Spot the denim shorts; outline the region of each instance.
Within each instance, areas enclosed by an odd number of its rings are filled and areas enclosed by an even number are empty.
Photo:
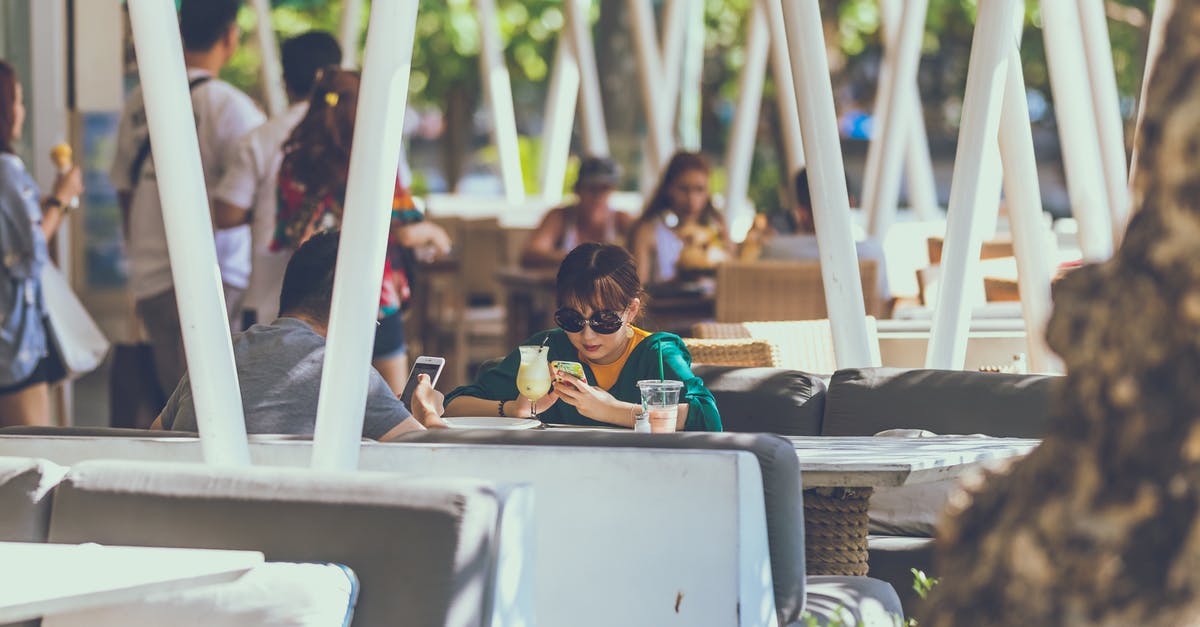
[[[401,312],[396,312],[378,320],[375,332],[372,360],[388,359],[406,353],[407,349],[404,332],[404,327]]]

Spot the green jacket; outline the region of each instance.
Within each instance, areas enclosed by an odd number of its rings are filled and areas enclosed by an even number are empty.
[[[692,374],[690,354],[680,338],[672,333],[652,333],[633,349],[616,382],[608,391],[618,400],[640,404],[641,396],[636,381],[659,378],[659,353],[661,349],[665,379],[683,381],[684,387],[681,402],[690,405],[685,429],[689,431],[722,431],[720,416],[713,397],[700,378]],[[514,350],[500,364],[483,372],[473,384],[458,387],[445,397],[446,404],[460,396],[466,396],[496,401],[517,399],[519,395],[515,381],[520,362],[520,350]],[[589,385],[596,386],[596,380],[589,366],[582,360],[566,335],[560,328],[538,333],[526,340],[523,344],[540,345],[548,335],[549,361],[561,360],[582,362]],[[583,416],[573,407],[560,401],[537,416],[546,423],[592,426],[612,426]]]

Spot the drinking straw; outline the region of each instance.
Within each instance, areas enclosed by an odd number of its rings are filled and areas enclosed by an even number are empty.
[[[658,349],[659,365],[660,381],[665,380],[663,360],[662,344],[659,342]]]
[[[544,335],[543,340],[541,344],[542,347],[545,347],[547,345],[550,335],[547,333],[548,334]]]

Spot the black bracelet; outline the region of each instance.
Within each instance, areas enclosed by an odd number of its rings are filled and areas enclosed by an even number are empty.
[[[506,417],[504,406],[506,401],[500,400],[498,406],[498,416],[502,417]]]

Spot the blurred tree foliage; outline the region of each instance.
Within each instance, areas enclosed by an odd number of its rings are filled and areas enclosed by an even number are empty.
[[[480,34],[472,0],[421,0],[411,82],[411,102],[415,107],[440,109],[446,117],[445,176],[452,182],[462,173],[463,156],[470,148],[475,116],[482,98],[478,61]],[[930,0],[920,77],[928,127],[934,138],[954,136],[965,80],[975,14],[976,0]],[[564,22],[561,0],[497,0],[499,22],[512,82],[519,127],[527,133],[540,117],[557,35]],[[820,0],[838,107],[857,106],[869,109],[873,99],[881,46],[879,0]],[[750,8],[755,0],[706,0],[706,60],[704,74],[704,150],[719,154],[723,152],[738,76],[745,58],[744,45]],[[1140,85],[1152,0],[1104,0],[1109,19],[1115,71],[1127,114]],[[315,28],[339,32],[342,2],[335,0],[276,0],[272,18],[281,39]],[[1027,86],[1051,99],[1037,0],[1026,0],[1026,29],[1021,47]],[[768,140],[758,151],[752,183],[756,204],[773,206],[781,176],[782,158]],[[226,69],[223,77],[253,94],[260,94],[257,47],[245,44]],[[769,79],[761,119],[763,138],[780,138]],[[247,6],[239,18],[248,44],[253,40],[254,14]],[[593,21],[602,6],[617,8],[618,0],[593,2]]]

